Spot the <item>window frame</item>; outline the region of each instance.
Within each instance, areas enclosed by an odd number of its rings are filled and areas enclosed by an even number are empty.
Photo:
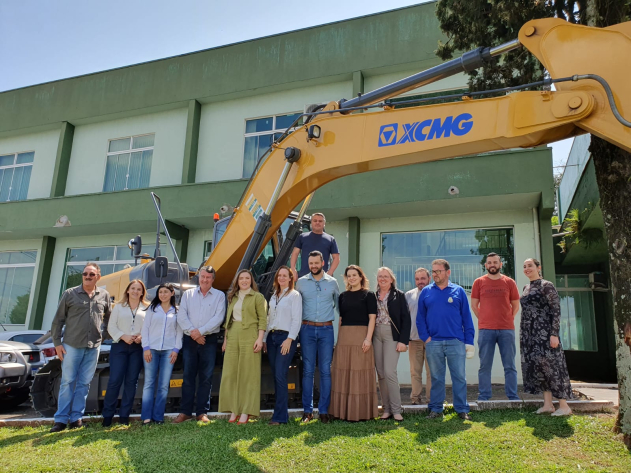
[[[0,253],[18,253],[33,252],[36,256],[36,260],[32,263],[7,263],[9,264],[0,263],[0,269],[22,268],[27,267],[33,268],[33,277],[31,281],[31,292],[34,286],[33,279],[35,277],[36,273],[37,258],[39,257],[39,253],[37,249],[25,249],[23,250],[18,250],[0,251]],[[27,312],[24,324],[13,324],[8,321],[4,322],[0,321],[4,326],[27,326],[29,321],[30,314],[27,310]],[[29,306],[31,301],[29,296]],[[15,272],[13,277],[15,280]]]
[[[246,139],[250,137],[280,134],[284,133],[288,129],[276,129],[276,121],[277,117],[298,114],[302,115],[306,112],[302,111],[297,111],[264,115],[256,117],[252,117],[244,119],[244,124],[242,158],[241,179],[249,180],[252,176],[244,177],[246,143]],[[272,118],[272,129],[267,131],[246,133],[247,126],[247,122],[257,120],[264,119],[266,118]],[[304,125],[299,125],[288,130],[292,132]],[[255,167],[256,169],[256,162]]]
[[[131,154],[137,152],[141,152],[150,150],[155,151],[155,140],[156,132],[151,132],[149,133],[143,133],[135,135],[129,135],[116,138],[108,139],[106,147],[106,157],[103,170],[103,185],[105,185],[105,179],[107,175],[107,164],[109,156],[116,156],[129,153],[130,154],[130,158],[127,169],[125,188],[120,190],[102,191],[103,193],[120,192],[129,190],[128,186],[129,176],[129,171],[131,164]],[[133,148],[133,142],[135,138],[144,137],[145,136],[154,135],[154,145],[150,147],[137,148]],[[127,139],[128,137],[130,140],[130,148],[126,150],[111,152],[109,151],[111,142]],[[153,154],[152,156],[152,167],[153,165]],[[116,181],[114,181],[115,186]]]
[[[75,266],[84,265],[90,262],[95,262],[101,267],[108,265],[113,265],[112,266],[129,264],[133,267],[135,264],[134,258],[130,256],[130,259],[118,260],[116,259],[118,250],[119,248],[129,251],[125,244],[112,244],[108,245],[93,246],[79,247],[67,247],[66,252],[60,290],[60,297],[67,288],[66,283],[68,275],[68,266]],[[112,260],[84,260],[68,261],[71,251],[76,250],[103,249],[101,248],[114,248],[114,255]],[[165,243],[161,243],[161,251],[163,246],[168,250],[168,245]],[[97,286],[99,285],[97,281]]]
[[[564,322],[563,319],[562,295],[569,295],[576,292],[588,292],[592,293],[591,302],[591,313],[593,317],[594,340],[595,350],[589,350],[572,348],[572,329],[577,330],[577,324],[570,325],[570,317],[567,318],[567,324],[569,347],[563,346],[563,351],[592,353],[596,353],[599,351],[598,334],[598,327],[596,323],[596,308],[593,294],[595,291],[589,287],[569,287],[569,276],[585,276],[589,279],[589,273],[583,273],[576,274],[570,273],[561,273],[556,275],[554,283],[556,289],[559,296],[560,310],[560,321],[561,327]],[[564,281],[564,285],[560,286],[558,283],[559,276],[563,276]],[[559,334],[559,338],[561,341],[561,334]]]
[[[26,167],[30,166],[32,168],[34,164],[36,150],[30,150],[15,152],[0,153],[1,156],[7,156],[13,154],[14,157],[13,164],[9,165],[0,166],[0,170],[13,169],[21,167]],[[29,153],[33,153],[33,162],[20,164],[17,163],[18,155],[19,155]],[[11,183],[9,187],[9,192],[8,197],[10,197],[10,194],[13,187],[13,180],[15,176],[15,171],[11,179]],[[11,200],[8,198],[5,202],[17,202],[23,200]],[[27,196],[24,200],[28,200],[28,188],[27,191]],[[29,178],[29,189],[30,187],[30,176]]]
[[[445,228],[441,229],[423,230],[390,231],[381,232],[379,233],[380,245],[383,245],[383,235],[394,235],[414,233],[428,233],[447,232],[470,231],[485,230],[483,231],[494,230],[512,230],[513,249],[513,260],[515,260],[515,225],[501,225],[499,226],[473,227]],[[384,267],[383,256],[384,256],[383,251],[381,251],[379,261],[380,267]],[[470,297],[471,292],[470,288],[462,287]],[[517,269],[515,266],[514,270],[515,274],[515,279],[517,275]],[[430,284],[433,282],[430,277]],[[502,270],[502,274],[506,275]],[[439,257],[433,258],[438,259]]]

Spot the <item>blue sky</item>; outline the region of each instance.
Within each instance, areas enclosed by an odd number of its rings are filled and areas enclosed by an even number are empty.
[[[342,20],[425,2],[421,0],[322,0],[307,2],[277,0],[273,2],[198,0],[0,0],[0,62],[3,66],[0,75],[0,91],[8,90],[138,63],[279,33]],[[553,146],[555,166],[565,163],[571,144],[562,142]]]

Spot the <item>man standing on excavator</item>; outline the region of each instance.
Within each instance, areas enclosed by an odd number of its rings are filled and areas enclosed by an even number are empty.
[[[308,255],[313,251],[318,251],[322,253],[324,265],[323,269],[328,275],[332,276],[339,264],[340,256],[336,241],[334,237],[324,231],[326,220],[324,214],[320,213],[314,213],[311,218],[311,232],[302,233],[297,239],[291,257],[291,269],[296,280],[304,276],[310,272],[308,261]],[[296,267],[298,256],[302,251],[301,267],[299,271],[296,271]],[[329,268],[329,260],[332,256],[332,261]]]

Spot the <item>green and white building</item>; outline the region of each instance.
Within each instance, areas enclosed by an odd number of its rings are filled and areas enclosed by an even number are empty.
[[[49,328],[62,290],[78,282],[77,274],[85,261],[98,260],[106,274],[133,263],[126,242],[139,233],[150,251],[157,218],[148,191],[157,192],[181,259],[196,269],[208,254],[215,214],[223,204],[236,205],[258,156],[280,130],[308,105],[353,97],[442,62],[434,54],[438,39],[445,39],[439,29],[434,3],[425,4],[112,70],[0,93],[0,322],[8,329]],[[453,263],[452,279],[469,290],[474,279],[483,273],[483,255],[494,250],[503,256],[507,272],[522,288],[527,282],[521,271],[522,260],[535,255],[543,261],[545,277],[554,281],[555,270],[550,220],[555,204],[551,149],[545,147],[528,150],[512,150],[361,174],[339,179],[317,191],[310,209],[327,215],[326,230],[336,236],[342,255],[337,275],[343,288],[342,269],[351,262],[363,266],[374,285],[377,267],[389,266],[396,272],[401,290],[412,289],[414,269],[442,256]],[[467,78],[458,76],[408,93],[414,95],[464,89]],[[403,355],[399,367],[400,382],[409,383],[409,360]],[[468,361],[469,382],[477,382],[478,357]],[[496,382],[504,381],[499,355],[493,373]],[[455,185],[459,193],[448,192]]]

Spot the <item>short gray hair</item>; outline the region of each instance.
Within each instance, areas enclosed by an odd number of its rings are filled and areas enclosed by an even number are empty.
[[[214,277],[215,273],[215,269],[212,266],[208,265],[207,266],[203,266],[199,268],[199,272],[203,271],[213,275]]]

